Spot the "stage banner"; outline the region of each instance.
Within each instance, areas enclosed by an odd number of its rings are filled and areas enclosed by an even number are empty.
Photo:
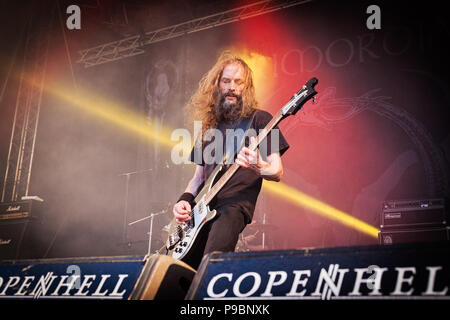
[[[250,299],[254,300],[265,299],[287,300],[292,299],[324,300],[375,299],[450,299],[450,242],[424,243],[382,246],[346,247],[336,248],[278,251],[243,252],[223,254],[215,253],[205,256],[193,281],[186,298],[190,300],[205,300],[218,299],[223,300]]]
[[[145,263],[144,257],[136,256],[118,257],[72,258],[56,259],[0,261],[0,299],[127,299],[132,291]]]

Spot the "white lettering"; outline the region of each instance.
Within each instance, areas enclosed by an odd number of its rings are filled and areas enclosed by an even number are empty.
[[[111,296],[123,296],[126,291],[125,288],[123,291],[119,292],[120,287],[124,279],[128,277],[128,274],[119,274],[119,279],[113,291],[110,295]]]
[[[59,295],[59,291],[62,287],[66,287],[66,291],[61,295],[63,296],[67,296],[71,295],[69,293],[70,291],[74,286],[77,280],[80,276],[78,275],[66,276],[68,275],[63,275],[57,287],[51,295],[53,296],[57,296]],[[69,277],[70,281],[65,282]]]
[[[93,295],[94,296],[105,296],[108,292],[108,290],[101,292],[101,290],[105,282],[111,275],[101,275],[102,278],[96,290]]]
[[[405,278],[405,273],[408,272],[412,272],[413,276],[416,272],[416,268],[414,267],[399,267],[395,268],[398,274],[397,276],[397,280],[396,284],[395,289],[390,295],[411,295],[413,291],[413,288],[406,292],[401,291],[403,283],[406,283],[410,285],[412,284],[414,277],[414,276],[408,277],[410,278]]]
[[[24,280],[21,286],[17,292],[13,295],[24,295],[27,293],[22,291],[27,288],[31,285],[31,281],[33,281],[35,277],[36,276],[25,276]]]
[[[226,289],[223,291],[219,293],[215,293],[213,289],[215,284],[219,278],[227,278],[229,282],[230,281],[232,280],[232,273],[222,273],[224,274],[219,274],[213,277],[210,281],[207,288],[207,292],[208,296],[215,298],[219,298],[223,297],[227,294],[228,290],[229,289]]]
[[[7,290],[15,286],[19,283],[20,279],[20,277],[16,276],[11,276],[13,277],[9,277],[9,279],[0,295],[5,295]]]
[[[298,286],[300,285],[304,287],[306,286],[308,279],[309,278],[311,274],[311,270],[295,270],[293,271],[295,275],[291,289],[287,296],[304,296],[306,289],[302,290],[301,292],[297,292]],[[308,278],[302,279],[300,278],[305,274]]]
[[[53,272],[50,272],[45,275],[42,275],[30,295],[33,296],[37,297],[41,295],[45,296],[47,293],[53,282],[57,277],[58,276],[53,276]]]
[[[259,274],[255,272],[248,272],[243,274],[239,277],[238,278],[233,286],[233,292],[236,297],[246,297],[250,296],[254,293],[256,292],[259,287],[261,282],[261,278]],[[240,290],[240,286],[243,280],[248,277],[252,277],[254,278],[254,282],[252,288],[246,293],[242,293]]]
[[[438,292],[434,291],[434,287],[436,276],[437,271],[441,270],[443,268],[439,266],[437,267],[427,267],[428,272],[429,270],[429,275],[428,279],[427,288],[425,292],[421,294],[424,295],[444,295],[448,292],[448,287],[446,287],[442,290]]]
[[[75,296],[85,296],[89,293],[88,291],[84,292],[82,291],[86,288],[87,289],[89,289],[96,277],[96,275],[85,275],[82,283],[78,290],[75,294]]]
[[[278,286],[286,281],[287,277],[287,273],[284,271],[269,271],[268,274],[269,274],[269,278],[268,283],[264,292],[261,296],[267,296],[269,297],[274,295],[271,292],[273,286]],[[280,276],[280,280],[276,281],[275,280],[277,276]]]
[[[370,273],[369,268],[356,268],[354,269],[356,273],[356,278],[354,286],[353,291],[348,294],[351,296],[357,296],[361,295],[360,288],[362,283],[366,283],[369,289],[374,289],[368,295],[381,295],[380,289],[381,287],[381,281],[383,273],[388,270],[385,268],[380,268],[379,267],[371,269],[375,273],[366,279],[363,279],[363,273]]]

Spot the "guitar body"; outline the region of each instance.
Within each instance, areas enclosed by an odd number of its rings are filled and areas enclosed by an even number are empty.
[[[184,260],[188,259],[188,253],[197,245],[197,241],[200,237],[202,228],[216,216],[216,210],[210,210],[208,206],[204,204],[204,198],[193,208],[192,213],[191,220],[184,225],[180,225],[174,219],[171,223],[169,229],[169,236],[166,245],[167,250],[169,255],[176,259],[184,261]]]
[[[192,210],[191,214],[191,218],[186,224],[182,225],[178,224],[174,218],[169,227],[169,235],[166,244],[167,255],[169,255],[176,259],[183,261],[187,261],[191,255],[198,242],[201,237],[203,227],[215,218],[216,214],[216,210],[210,210],[209,206],[205,203],[205,197],[211,188],[219,173],[224,168],[223,165],[218,165],[207,181],[197,197],[197,200],[200,196],[200,199]]]

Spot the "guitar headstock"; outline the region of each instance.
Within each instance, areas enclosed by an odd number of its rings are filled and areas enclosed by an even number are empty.
[[[291,99],[281,110],[283,116],[295,115],[303,106],[303,105],[317,94],[315,87],[318,83],[318,79],[314,77],[309,80]]]

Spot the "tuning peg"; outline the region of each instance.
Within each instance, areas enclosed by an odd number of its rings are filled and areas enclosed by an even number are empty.
[[[312,99],[312,103],[315,104],[316,100],[315,96],[313,96]]]

